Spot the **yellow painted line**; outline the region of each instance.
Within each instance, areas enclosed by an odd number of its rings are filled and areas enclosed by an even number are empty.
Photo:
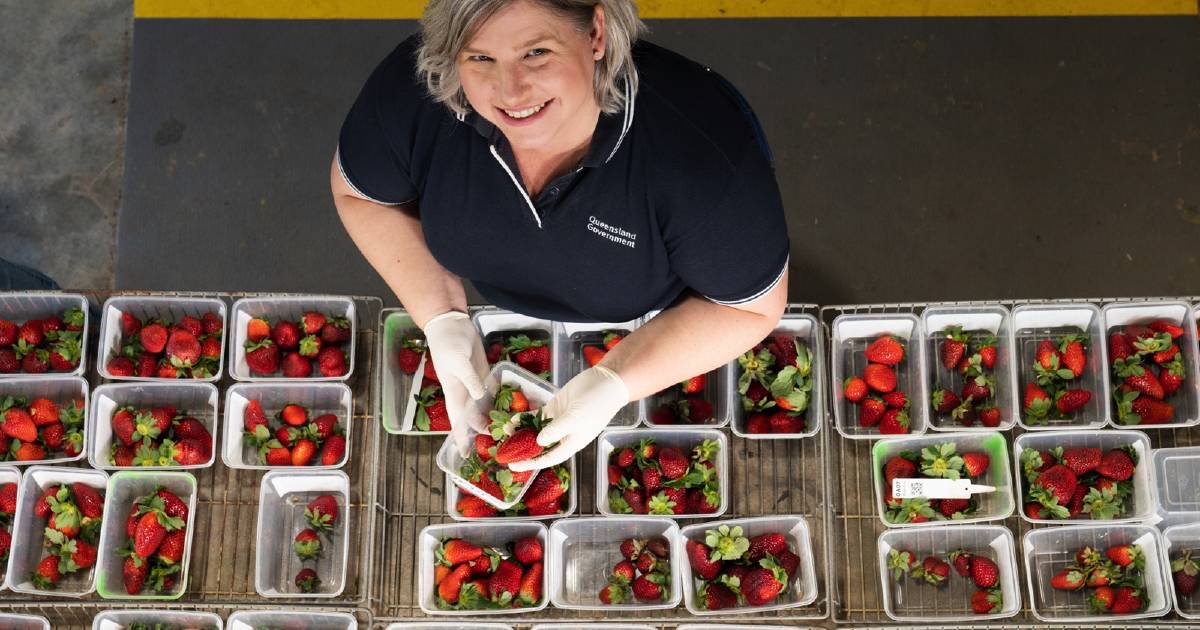
[[[805,18],[860,17],[984,17],[1138,15],[1197,15],[1200,11],[1200,0],[639,0],[641,17],[652,19],[675,18]],[[426,0],[135,0],[134,15],[138,18],[314,19],[414,19],[419,17]]]

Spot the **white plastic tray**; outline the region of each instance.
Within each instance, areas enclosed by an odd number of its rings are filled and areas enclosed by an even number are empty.
[[[90,444],[87,450],[89,463],[95,468],[107,470],[182,470],[206,468],[214,464],[216,451],[218,390],[216,386],[210,383],[185,381],[137,383],[111,383],[98,386],[93,392],[89,410],[88,431],[90,435]],[[171,405],[200,421],[209,431],[212,437],[210,447],[211,455],[205,463],[195,465],[149,466],[120,467],[111,463],[109,457],[114,440],[111,419],[116,408],[126,405],[137,407],[153,407]]]
[[[85,457],[93,440],[92,433],[88,427],[88,417],[91,412],[91,404],[89,400],[89,386],[86,380],[81,377],[64,376],[51,378],[27,375],[22,377],[0,379],[0,398],[9,395],[24,397],[29,401],[39,397],[47,397],[61,407],[65,401],[80,399],[84,400],[83,421],[80,427],[83,437],[80,453],[74,456],[67,456],[60,451],[61,456],[43,460],[23,461],[12,461],[7,463],[18,466],[37,464],[58,464],[78,461]]]
[[[102,612],[93,619],[92,630],[123,630],[135,623],[144,623],[149,624],[158,623],[171,624],[182,627],[223,629],[224,624],[221,618],[213,613],[179,611],[179,610],[119,610]]]
[[[614,516],[624,519],[631,516],[680,519],[695,518],[717,519],[726,512],[730,503],[729,439],[723,431],[709,428],[697,429],[685,429],[650,428],[633,430],[607,431],[600,434],[596,441],[595,494],[598,512],[606,516]],[[715,466],[719,477],[721,502],[716,512],[709,514],[637,515],[620,514],[612,511],[609,505],[607,467],[610,454],[615,450],[627,446],[635,446],[641,439],[653,438],[659,446],[670,446],[678,448],[689,456],[693,448],[706,440],[718,441],[719,446]]]
[[[547,529],[541,522],[510,522],[488,523],[481,522],[437,525],[426,526],[420,533],[418,539],[419,568],[418,581],[419,588],[418,601],[421,610],[430,615],[448,615],[465,616],[532,613],[546,608],[549,601],[547,582],[550,572],[548,568],[553,559],[547,541]],[[436,549],[444,538],[460,538],[479,546],[489,546],[503,549],[512,542],[535,535],[541,541],[544,552],[542,600],[538,605],[501,609],[466,610],[462,611],[439,609],[435,603],[435,585],[433,581]]]
[[[15,467],[3,464],[0,468],[0,487],[12,483],[17,484],[18,492],[21,484],[21,470]],[[0,576],[0,590],[3,590],[7,585],[7,576],[6,571],[0,571],[5,574]],[[0,527],[12,534],[12,524],[2,524]],[[0,560],[0,569],[7,569],[8,559]]]
[[[819,432],[823,423],[826,382],[824,343],[824,336],[820,325],[816,318],[809,314],[793,313],[784,313],[771,335],[790,334],[806,343],[812,355],[812,370],[813,388],[811,392],[807,411],[804,416],[805,428],[803,432],[792,434],[752,434],[747,431],[746,423],[748,415],[742,408],[740,395],[737,388],[741,370],[736,360],[729,365],[734,377],[728,379],[729,389],[731,421],[730,426],[734,434],[740,437],[750,439],[789,439],[811,437]]]
[[[681,572],[687,561],[680,538],[678,525],[673,520],[638,516],[628,516],[618,519],[596,517],[555,520],[549,531],[547,574],[549,578],[548,595],[555,608],[581,610],[623,610],[644,611],[676,608],[682,596],[684,580]],[[619,604],[603,604],[598,597],[600,590],[607,584],[613,568],[622,558],[619,545],[627,538],[646,539],[664,536],[670,547],[670,584],[666,599],[660,602],[640,602],[635,599]]]
[[[1191,307],[1184,301],[1147,301],[1131,303],[1114,303],[1106,305],[1102,310],[1106,327],[1104,339],[1107,345],[1108,334],[1117,328],[1132,324],[1146,324],[1159,319],[1169,320],[1184,329],[1184,334],[1175,342],[1179,345],[1187,375],[1183,385],[1173,395],[1166,397],[1166,401],[1174,405],[1177,421],[1173,423],[1125,425],[1119,422],[1117,410],[1112,410],[1109,424],[1117,428],[1157,429],[1186,427],[1200,424],[1200,365],[1198,359],[1196,323],[1191,314]],[[1114,385],[1119,384],[1109,371],[1109,379]]]
[[[842,384],[849,375],[860,375],[867,364],[862,352],[877,337],[885,333],[900,338],[906,348],[903,363],[894,367],[897,377],[897,390],[905,392],[912,403],[909,408],[910,428],[909,435],[922,435],[927,429],[929,413],[927,404],[916,404],[928,400],[928,392],[924,391],[925,355],[924,345],[920,343],[922,332],[920,320],[914,315],[903,313],[884,314],[852,314],[840,315],[832,322],[830,344],[832,356],[830,378],[833,395],[831,403],[836,428],[842,436],[851,439],[877,439],[883,436],[877,427],[861,427],[858,423],[859,406],[844,400]]]
[[[551,376],[549,380],[552,384],[560,382],[554,357],[557,352],[556,326],[553,321],[535,318],[494,307],[483,307],[472,314],[471,318],[480,334],[485,352],[489,344],[489,337],[496,333],[505,332],[536,331],[546,341],[551,357]]]
[[[29,291],[27,292],[0,292],[0,319],[6,319],[19,325],[30,319],[43,319],[52,315],[61,317],[66,310],[77,308],[82,310],[84,321],[80,335],[80,362],[72,372],[50,372],[43,376],[83,376],[87,368],[90,315],[87,299],[83,295],[70,293]],[[41,376],[20,372],[9,374],[0,374],[0,379],[15,378],[25,376]]]
[[[244,298],[234,302],[228,328],[232,329],[230,340],[230,374],[235,380],[252,382],[269,381],[299,381],[303,382],[324,381],[347,381],[354,373],[357,338],[357,324],[355,304],[351,298],[338,296],[304,295],[300,296],[287,296]],[[328,317],[342,316],[348,319],[350,326],[350,341],[342,348],[348,353],[347,374],[336,377],[322,377],[314,365],[313,377],[301,379],[286,378],[279,374],[268,376],[256,376],[251,373],[245,359],[246,332],[249,321],[257,317],[267,317],[273,322],[281,318],[298,322],[306,311],[317,311]]]
[[[136,296],[114,296],[106,300],[102,308],[99,349],[97,360],[97,370],[104,379],[127,381],[200,382],[216,383],[221,379],[224,369],[224,348],[229,337],[227,307],[222,300],[215,298],[191,298]],[[222,350],[216,373],[206,379],[163,379],[154,377],[116,376],[107,370],[107,361],[120,347],[122,336],[120,321],[122,313],[127,312],[141,319],[156,318],[177,323],[185,315],[200,318],[209,311],[215,311],[222,320]]]
[[[1107,424],[1111,415],[1111,391],[1108,378],[1109,370],[1104,333],[1106,329],[1103,314],[1099,308],[1089,303],[1062,304],[1058,303],[1018,305],[1012,312],[1017,369],[1016,383],[1023,406],[1024,392],[1027,383],[1034,381],[1033,367],[1039,342],[1043,339],[1055,340],[1058,336],[1069,333],[1088,335],[1087,364],[1081,377],[1072,381],[1071,388],[1084,388],[1092,394],[1088,404],[1071,418],[1060,420],[1049,419],[1041,423],[1027,422],[1022,406],[1018,415],[1018,425],[1029,431],[1100,428]]]
[[[926,357],[925,386],[926,397],[919,403],[930,406],[929,397],[942,385],[958,394],[962,391],[963,379],[956,370],[947,370],[942,364],[940,350],[943,330],[951,326],[961,326],[965,333],[989,333],[995,336],[997,353],[994,369],[989,372],[994,380],[993,402],[1000,411],[1001,423],[996,428],[985,427],[977,422],[970,428],[948,418],[940,420],[931,408],[929,412],[930,430],[959,432],[968,431],[1004,431],[1013,427],[1019,416],[1022,396],[1017,387],[1017,363],[1013,356],[1014,341],[1011,315],[1006,307],[996,306],[961,306],[931,307],[922,312],[922,326]],[[969,347],[966,356],[971,356]]]
[[[331,598],[339,596],[344,591],[351,526],[350,481],[343,471],[273,470],[263,476],[260,488],[256,535],[255,589],[260,596],[270,598]],[[324,493],[334,495],[338,505],[338,517],[331,533],[320,533],[322,545],[321,557],[315,564],[302,562],[293,551],[292,544],[297,533],[309,526],[304,517],[306,504]],[[314,568],[321,583],[314,593],[302,593],[294,586],[294,576],[304,567]]]
[[[227,630],[254,630],[261,627],[281,627],[290,628],[294,626],[302,627],[306,630],[357,630],[358,622],[351,614],[327,612],[299,612],[295,609],[289,610],[265,611],[239,611],[230,615],[226,624]]]
[[[284,468],[295,470],[328,470],[341,468],[349,459],[351,450],[353,393],[344,383],[327,383],[272,382],[268,383],[238,383],[230,386],[226,392],[224,411],[224,424],[221,441],[221,457],[226,466],[237,469],[270,470]],[[299,404],[309,409],[310,421],[321,415],[332,413],[338,416],[338,421],[346,440],[346,450],[338,464],[326,466],[316,464],[299,468],[291,467],[275,467],[259,463],[257,450],[244,442],[244,411],[250,400],[258,400],[269,418],[289,403]]]

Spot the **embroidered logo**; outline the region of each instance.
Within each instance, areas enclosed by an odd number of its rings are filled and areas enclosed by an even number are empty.
[[[587,230],[615,243],[631,248],[635,248],[637,235],[619,227],[610,225],[600,220],[594,216],[589,216]]]

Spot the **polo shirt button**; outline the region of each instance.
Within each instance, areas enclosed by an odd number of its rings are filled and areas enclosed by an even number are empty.
[[[552,195],[556,195],[559,193],[559,189],[556,187],[552,187],[548,192]]]

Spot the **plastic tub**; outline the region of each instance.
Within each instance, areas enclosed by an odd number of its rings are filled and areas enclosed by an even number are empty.
[[[115,296],[106,300],[102,308],[97,370],[104,379],[127,381],[196,382],[216,382],[221,379],[224,367],[224,350],[229,334],[226,304],[218,298],[198,298],[131,296]],[[222,321],[222,351],[215,374],[205,379],[163,379],[154,377],[116,376],[110,373],[107,368],[108,359],[119,350],[122,339],[120,320],[123,313],[129,313],[141,319],[154,318],[176,323],[185,315],[199,318],[209,311],[216,312]]]
[[[1183,513],[1200,513],[1200,447],[1157,448],[1153,451],[1151,458],[1156,480],[1155,493],[1156,501],[1160,510],[1168,514]],[[1200,523],[1200,514],[1196,519]]]
[[[603,345],[604,331],[617,331],[627,336],[640,327],[640,320],[631,320],[626,322],[616,323],[587,323],[565,322],[557,323],[553,360],[556,387],[563,387],[569,380],[590,367],[582,355],[582,347],[590,345]],[[634,401],[622,407],[608,424],[607,429],[633,428],[643,421],[645,411],[641,401]]]
[[[656,630],[654,626],[629,624],[603,623],[549,623],[545,624],[535,624],[529,630]]]
[[[824,409],[824,398],[826,389],[825,372],[824,338],[818,321],[812,315],[797,313],[784,313],[771,335],[789,334],[806,343],[812,355],[812,370],[813,388],[811,392],[807,411],[804,416],[806,430],[800,433],[790,434],[752,434],[747,431],[746,423],[748,415],[741,406],[741,398],[737,388],[741,370],[736,360],[731,363],[732,377],[728,380],[730,389],[731,428],[734,434],[740,437],[751,439],[782,439],[810,437],[819,432],[823,423]]]
[[[358,622],[350,613],[316,612],[299,612],[293,610],[263,611],[242,611],[231,614],[226,624],[226,630],[255,630],[262,627],[281,627],[286,628],[301,627],[307,630],[357,630]]]
[[[980,621],[1012,617],[1021,611],[1021,599],[1014,538],[1006,527],[995,525],[953,525],[936,529],[906,530],[889,530],[880,535],[877,546],[879,570],[882,586],[884,612],[893,620],[904,622]],[[1001,612],[990,614],[975,614],[970,606],[973,592],[980,590],[969,576],[965,577],[952,570],[941,586],[933,586],[910,576],[904,576],[898,581],[893,578],[888,566],[888,555],[893,549],[912,552],[914,565],[919,567],[925,558],[934,555],[949,563],[949,553],[960,549],[991,558],[998,567],[1002,604]]]
[[[0,374],[0,379],[16,378],[24,376],[84,376],[87,366],[90,312],[87,300],[83,295],[71,293],[47,292],[38,292],[0,292],[0,319],[9,320],[19,325],[30,319],[42,319],[52,315],[61,317],[64,311],[75,308],[80,309],[83,314],[83,325],[80,334],[80,360],[78,366],[72,372],[53,372],[42,375],[33,375],[22,372],[10,374]]]
[[[715,465],[719,476],[720,506],[716,512],[708,514],[636,515],[640,517],[681,519],[694,518],[717,519],[726,512],[730,503],[729,439],[725,433],[717,429],[678,429],[652,428],[602,432],[596,441],[596,452],[595,493],[598,511],[605,516],[616,516],[624,519],[633,515],[616,513],[610,509],[608,497],[607,468],[610,455],[615,449],[636,445],[641,439],[654,438],[658,445],[677,447],[689,456],[693,448],[705,440],[718,441],[719,448]]]
[[[0,626],[6,630],[50,630],[51,626],[49,622],[45,617],[30,615],[25,615],[4,613],[0,615]]]
[[[682,568],[687,562],[678,524],[668,519],[629,516],[618,519],[598,517],[556,520],[550,528],[547,548],[549,585],[546,592],[554,606],[561,609],[611,611],[615,610],[642,611],[669,609],[678,606],[683,593]],[[599,592],[606,585],[615,565],[623,559],[619,548],[622,541],[628,538],[646,539],[664,536],[670,545],[670,585],[666,600],[656,603],[640,602],[631,597],[629,603],[615,604],[603,604],[599,599]]]
[[[350,517],[350,484],[348,476],[340,471],[273,470],[264,474],[260,487],[256,537],[255,590],[261,596],[271,598],[330,598],[339,596],[344,590],[349,547]],[[324,493],[334,495],[338,506],[338,515],[332,533],[321,533],[322,549],[320,558],[314,566],[299,559],[291,548],[294,538],[300,531],[309,527],[304,515],[307,504]],[[294,577],[301,569],[314,568],[321,582],[316,593],[301,593],[294,584]]]
[[[1029,484],[1024,476],[1020,458],[1023,450],[1031,448],[1041,451],[1061,446],[1065,449],[1077,447],[1096,447],[1105,452],[1114,448],[1132,445],[1138,455],[1134,474],[1131,479],[1133,490],[1124,517],[1096,522],[1082,514],[1073,519],[1030,519],[1022,509],[1018,511],[1026,522],[1045,525],[1096,523],[1114,524],[1135,522],[1151,518],[1156,514],[1154,469],[1151,460],[1151,444],[1147,435],[1138,431],[1114,431],[1106,430],[1023,434],[1014,439],[1013,456],[1013,476],[1016,481],[1017,500],[1022,503]]]
[[[1077,623],[1122,621],[1160,616],[1168,612],[1171,606],[1166,584],[1170,578],[1163,561],[1161,534],[1155,528],[1142,524],[1111,525],[1104,524],[1057,528],[1044,528],[1027,532],[1023,539],[1024,559],[1032,613],[1038,620],[1057,623]],[[1141,590],[1149,599],[1146,611],[1128,615],[1096,614],[1088,612],[1085,593],[1054,590],[1050,584],[1052,577],[1066,567],[1075,563],[1075,552],[1086,545],[1101,550],[1119,544],[1139,544],[1145,555],[1144,585]]]
[[[955,524],[979,523],[1004,519],[1011,516],[1016,506],[1012,488],[1012,477],[1006,439],[1000,432],[985,433],[973,432],[969,433],[942,433],[910,438],[898,438],[881,440],[874,445],[872,451],[872,472],[877,514],[885,526],[892,528],[919,528],[945,525],[949,522]],[[885,517],[883,466],[891,457],[905,451],[912,451],[918,453],[926,447],[953,441],[959,455],[976,450],[986,453],[989,458],[989,470],[977,483],[996,487],[996,492],[974,495],[977,502],[976,515],[951,521],[932,520],[922,523],[889,523]]]
[[[124,611],[107,611],[99,613],[92,621],[92,630],[123,630],[136,623],[152,624],[159,623],[191,628],[200,628],[221,630],[223,623],[220,617],[214,613],[192,612],[173,610],[128,610]]]
[[[30,578],[43,556],[43,532],[47,524],[46,520],[36,516],[33,511],[34,505],[46,488],[53,485],[83,483],[101,492],[105,491],[108,477],[107,473],[90,469],[46,466],[33,466],[25,470],[18,490],[17,509],[13,522],[12,543],[7,570],[7,585],[14,592],[51,597],[66,597],[81,598],[95,591],[96,566],[86,571],[80,571],[62,578],[57,584],[55,590],[42,590],[34,586]]]
[[[418,537],[419,579],[418,602],[421,610],[430,615],[450,615],[465,616],[530,613],[544,609],[549,602],[547,582],[553,557],[547,541],[547,530],[544,524],[536,522],[518,522],[482,523],[471,523],[431,525],[422,529]],[[542,601],[538,605],[503,609],[464,610],[460,611],[439,609],[435,602],[434,568],[436,563],[435,553],[442,540],[448,538],[461,538],[476,545],[501,549],[518,540],[535,536],[541,541],[544,552],[543,591]]]
[[[284,468],[295,470],[328,470],[340,468],[348,461],[351,449],[353,392],[343,383],[292,383],[238,383],[230,386],[226,393],[224,411],[224,424],[221,442],[221,457],[227,467],[238,469],[270,470]],[[268,419],[272,417],[288,403],[297,403],[309,409],[310,420],[324,414],[332,413],[338,416],[338,421],[347,441],[345,452],[337,464],[328,466],[314,465],[299,467],[274,467],[259,463],[257,450],[244,442],[244,411],[250,400],[259,400]]]
[[[478,403],[478,412],[485,415],[492,407],[495,396],[501,385],[517,385],[525,395],[532,409],[542,408],[553,396],[557,390],[553,386],[513,363],[503,361],[494,365],[484,382],[486,394]],[[467,434],[467,453],[461,452],[456,445],[454,436],[448,436],[436,456],[436,464],[460,488],[477,496],[499,510],[505,510],[518,503],[537,475],[532,475],[512,499],[505,501],[485,492],[462,477],[459,472],[469,455],[473,453],[474,438],[478,433],[468,425],[463,427]]]
[[[951,306],[927,308],[922,315],[923,340],[926,354],[926,396],[920,403],[929,407],[932,393],[944,387],[959,394],[965,381],[956,369],[948,370],[942,365],[940,349],[944,329],[957,325],[970,335],[972,344],[989,335],[995,336],[997,353],[994,369],[990,373],[994,381],[993,402],[1000,412],[1001,422],[997,428],[985,427],[977,423],[968,428],[948,417],[939,418],[931,408],[929,412],[930,429],[934,431],[1006,431],[1017,422],[1023,394],[1017,388],[1016,363],[1013,359],[1014,342],[1011,315],[1007,307],[996,306]],[[970,356],[973,352],[968,348],[964,356]]]
[[[768,533],[783,533],[789,542],[789,547],[801,559],[796,576],[788,582],[786,591],[781,593],[775,603],[763,606],[745,606],[713,611],[706,610],[699,605],[697,591],[699,584],[694,575],[684,549],[682,565],[685,604],[688,611],[695,615],[717,615],[747,613],[757,613],[806,606],[816,600],[818,587],[809,528],[805,517],[797,515],[777,515],[700,523],[687,526],[680,533],[680,546],[685,547],[687,539],[703,542],[706,532],[721,525],[740,526],[746,538]]]
[[[554,356],[557,352],[555,323],[549,320],[535,318],[493,307],[484,307],[472,314],[471,318],[480,334],[485,351],[492,342],[503,342],[508,333],[524,333],[532,339],[542,339],[548,343],[551,359],[551,376],[545,380],[551,383],[559,383],[560,379],[554,361]]]
[[[486,522],[499,520],[508,521],[526,521],[547,520],[571,516],[577,510],[579,480],[576,463],[576,457],[572,456],[568,462],[568,469],[570,473],[570,484],[566,495],[567,499],[567,508],[561,513],[543,516],[504,516],[499,514],[491,517],[470,517],[462,516],[455,507],[462,493],[447,474],[445,486],[447,512],[453,520],[464,522]]]
[[[472,622],[423,622],[393,623],[386,626],[384,630],[513,630],[512,626],[507,624],[491,623]]]
[[[186,472],[159,472],[121,471],[109,476],[104,510],[106,517],[102,528],[97,563],[97,592],[103,599],[174,600],[182,597],[187,589],[198,490],[195,476]],[[175,587],[170,594],[156,594],[148,588],[138,595],[130,595],[126,592],[122,575],[124,559],[116,553],[128,539],[125,524],[132,505],[139,498],[153,493],[160,487],[172,492],[188,505],[188,513],[184,551]]]
[[[1171,583],[1172,602],[1177,613],[1187,619],[1200,619],[1200,598],[1194,593],[1189,597],[1180,596],[1174,586],[1174,580],[1170,565],[1176,554],[1186,550],[1190,550],[1194,559],[1200,563],[1200,521],[1195,521],[1190,524],[1173,526],[1166,529],[1163,533],[1166,569],[1168,573],[1172,574]]]
[[[0,467],[0,487],[9,483],[16,483],[19,492],[21,482],[21,472],[18,468],[8,465],[4,465]],[[4,560],[0,560],[0,573],[5,573],[4,575],[0,575],[0,590],[3,590],[7,584],[7,577],[5,570],[9,559],[5,558]],[[0,524],[0,529],[3,529],[11,535],[12,533],[10,524]]]
[[[243,298],[234,302],[229,325],[233,332],[230,349],[231,376],[236,380],[253,382],[266,381],[347,381],[354,372],[357,335],[357,325],[355,304],[351,298],[336,296],[304,295],[251,298]],[[268,317],[273,322],[281,318],[298,322],[306,311],[317,311],[329,317],[345,317],[350,323],[350,341],[342,347],[348,353],[347,374],[335,377],[322,377],[314,365],[312,377],[301,379],[286,378],[279,373],[271,376],[256,376],[251,373],[245,359],[246,328],[250,320],[259,317]]]
[[[838,315],[831,327],[831,390],[833,394],[832,406],[836,428],[842,436],[851,439],[876,439],[882,436],[877,427],[860,427],[858,421],[859,406],[844,400],[842,383],[851,375],[861,375],[867,363],[863,355],[865,348],[877,337],[886,333],[900,338],[905,346],[905,359],[895,369],[897,376],[897,390],[905,392],[911,401],[928,401],[928,393],[923,390],[926,357],[923,344],[919,343],[921,336],[921,323],[915,315],[904,313]],[[928,423],[928,405],[913,403],[909,410],[911,436],[925,433]]]
[[[135,383],[117,383],[100,385],[93,391],[89,414],[90,446],[87,451],[89,463],[95,468],[107,470],[181,470],[207,468],[215,461],[217,422],[218,390],[216,386],[210,383],[182,381],[178,382]],[[198,465],[141,466],[120,467],[112,464],[109,458],[114,439],[111,422],[112,416],[116,408],[127,405],[138,407],[151,407],[171,405],[200,421],[212,434],[211,453],[207,461]]]
[[[1158,319],[1165,319],[1184,328],[1184,334],[1177,340],[1187,373],[1184,383],[1174,394],[1165,399],[1175,406],[1176,422],[1157,424],[1141,424],[1127,425],[1120,422],[1116,408],[1111,411],[1110,422],[1115,428],[1135,427],[1139,429],[1156,429],[1185,427],[1200,424],[1200,365],[1197,361],[1197,338],[1196,323],[1186,302],[1178,301],[1148,301],[1144,302],[1107,304],[1102,310],[1106,328],[1104,338],[1106,345],[1110,333],[1116,329],[1133,324],[1147,324]],[[1115,385],[1119,385],[1119,380],[1109,371],[1109,380]]]
[[[86,380],[80,377],[57,377],[26,376],[18,378],[7,378],[0,380],[0,399],[6,396],[23,397],[30,401],[39,397],[48,398],[60,406],[70,400],[82,399],[84,403],[84,413],[83,424],[79,427],[83,433],[83,443],[80,453],[74,456],[67,456],[59,450],[60,456],[43,460],[21,461],[12,461],[7,463],[19,466],[37,464],[57,464],[77,461],[83,459],[88,451],[89,443],[93,440],[91,431],[87,426],[87,417],[91,410],[89,399],[89,386]]]
[[[1016,382],[1022,406],[1019,410],[1018,423],[1022,428],[1033,431],[1063,429],[1101,428],[1107,423],[1111,413],[1108,361],[1104,336],[1105,330],[1103,312],[1094,305],[1087,303],[1048,303],[1022,305],[1015,308],[1012,313],[1017,374]],[[1033,366],[1036,360],[1037,347],[1042,339],[1054,339],[1068,333],[1084,334],[1088,336],[1087,364],[1081,377],[1072,381],[1072,386],[1088,390],[1092,395],[1088,404],[1072,418],[1058,420],[1048,419],[1043,423],[1032,423],[1026,420],[1023,408],[1024,390],[1028,382],[1034,382]]]
[[[413,416],[407,408],[415,404],[413,386],[420,383],[416,374],[411,375],[399,370],[398,355],[402,340],[409,337],[424,339],[424,335],[407,312],[401,309],[384,309],[382,313],[380,354],[379,359],[380,415],[384,428],[388,433],[408,435],[444,435],[448,433],[443,431],[420,431],[413,428]]]

